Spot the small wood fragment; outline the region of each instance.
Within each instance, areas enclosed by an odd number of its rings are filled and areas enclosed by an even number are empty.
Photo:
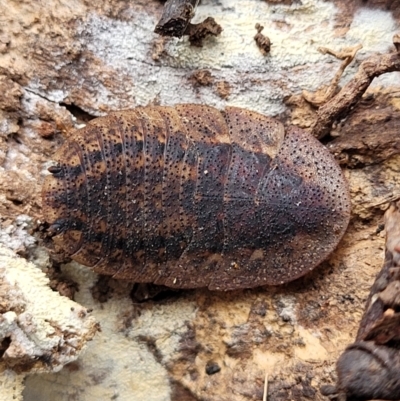
[[[230,94],[231,88],[228,82],[226,81],[219,81],[216,85],[216,89],[218,96],[222,98],[222,99],[226,99],[228,98]]]
[[[195,10],[200,0],[168,0],[165,4],[162,16],[155,29],[155,33],[159,34],[163,36],[168,36],[181,38],[183,36],[189,36],[190,43],[195,46],[201,47],[204,38],[211,35],[216,36],[222,32],[221,26],[211,17],[206,18],[203,22],[196,24],[191,24],[191,21],[195,14]]]
[[[389,72],[400,71],[400,52],[396,49],[400,46],[396,46],[398,35],[395,35],[393,40],[395,44],[396,50],[386,54],[374,54],[361,63],[357,72],[353,78],[333,97],[325,103],[318,109],[316,120],[311,129],[312,134],[319,139],[328,134],[334,122],[339,120],[347,115],[350,110],[358,103],[362,96],[368,88],[374,78]]]
[[[201,69],[196,71],[191,75],[189,79],[195,87],[204,86],[209,86],[213,83],[214,79],[210,71],[205,69]]]
[[[195,13],[195,10],[200,0],[169,0],[165,3],[162,16],[155,29],[155,33],[165,36],[182,37],[186,29]]]
[[[152,45],[152,49],[151,56],[154,61],[158,61],[160,60],[162,55],[166,53],[165,50],[165,45],[167,38],[163,37],[157,37],[154,41]]]
[[[198,47],[202,47],[204,39],[209,36],[218,36],[222,32],[222,28],[212,17],[208,17],[202,22],[198,24],[188,24],[184,34],[189,36],[189,40],[191,44]]]
[[[254,37],[254,39],[257,45],[263,54],[263,55],[267,55],[270,51],[271,47],[271,42],[269,38],[261,33],[264,28],[264,26],[263,26],[258,23],[255,26],[256,31],[257,29],[257,33]]]

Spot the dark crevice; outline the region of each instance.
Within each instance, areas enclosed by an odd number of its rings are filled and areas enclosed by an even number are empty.
[[[1,341],[0,346],[0,358],[2,357],[10,345],[11,343],[11,337],[6,337]]]
[[[85,111],[78,106],[73,103],[69,104],[62,102],[59,105],[64,107],[76,118],[78,122],[82,122],[84,123],[88,122],[96,117]]]
[[[17,199],[11,199],[11,201],[15,206],[19,206],[23,204],[24,202],[23,200]]]
[[[130,294],[132,301],[136,303],[151,302],[161,303],[165,301],[168,302],[169,300],[179,296],[180,291],[175,289],[170,288],[162,285],[158,285],[149,283],[135,283]]]
[[[12,133],[5,138],[6,142],[12,142],[12,141],[18,144],[22,144],[22,142],[20,138],[20,136],[18,132],[13,132],[15,133]]]
[[[25,88],[26,91],[35,95],[47,101],[52,103],[56,103],[66,108],[78,121],[79,122],[85,123],[97,117],[92,115],[73,103],[68,104],[64,102],[59,102],[59,103],[45,96],[30,89]]]

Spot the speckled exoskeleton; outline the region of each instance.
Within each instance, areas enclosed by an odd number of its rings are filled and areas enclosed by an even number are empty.
[[[350,211],[348,190],[340,169],[331,155],[315,138],[295,127],[285,128],[280,122],[257,113],[230,106],[223,111],[203,105],[184,104],[173,107],[140,107],[133,110],[117,112],[91,121],[86,127],[74,132],[55,155],[56,165],[52,167],[43,187],[44,216],[56,246],[77,261],[100,273],[137,282],[150,282],[178,288],[207,287],[211,289],[225,290],[286,283],[304,275],[326,258],[337,245],[348,224]]]

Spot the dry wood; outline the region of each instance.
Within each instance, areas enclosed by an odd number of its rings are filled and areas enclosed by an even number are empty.
[[[195,10],[200,0],[168,0],[165,4],[162,16],[155,29],[155,32],[161,35],[165,36],[182,37],[186,29],[195,13]]]
[[[192,45],[201,47],[204,38],[210,35],[217,36],[222,32],[222,28],[215,22],[214,18],[210,17],[207,18],[199,24],[191,24],[190,22],[195,14],[195,10],[200,0],[168,0],[165,5],[162,16],[155,29],[155,32],[163,36],[181,37],[185,35],[189,36],[189,40]]]
[[[358,45],[353,47],[344,49],[337,52],[331,49],[323,47],[318,48],[318,51],[324,54],[329,54],[340,60],[343,60],[342,64],[332,80],[328,87],[324,87],[314,93],[303,89],[303,96],[308,102],[317,107],[321,106],[333,97],[337,92],[340,79],[347,66],[354,60],[356,54],[362,47],[362,45]]]
[[[347,347],[337,362],[338,382],[337,387],[327,386],[322,387],[320,391],[331,399],[341,401],[370,400],[374,399],[391,400],[398,400],[400,396],[400,348],[400,314],[399,310],[400,302],[400,200],[389,208],[385,215],[386,239],[386,250],[384,264],[373,285],[367,301],[366,309],[356,338],[356,342]]]
[[[362,62],[354,78],[347,84],[343,88],[339,93],[318,109],[317,118],[312,128],[312,134],[318,138],[322,138],[329,133],[333,123],[346,116],[353,106],[354,107],[368,88],[374,78],[386,73],[396,71],[400,71],[400,53],[397,44],[396,51],[384,55],[377,54],[370,57]],[[396,45],[398,36],[396,34],[393,40]]]

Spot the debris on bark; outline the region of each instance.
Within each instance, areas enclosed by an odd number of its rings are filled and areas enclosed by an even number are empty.
[[[209,86],[213,83],[214,79],[210,71],[205,69],[195,71],[190,77],[190,80],[195,87],[204,86]]]
[[[159,61],[161,57],[165,52],[165,43],[167,38],[163,37],[158,37],[154,40],[152,48],[151,56],[154,61]]]
[[[331,99],[338,91],[338,85],[341,77],[346,68],[354,59],[356,54],[362,47],[359,43],[359,45],[352,47],[343,49],[340,51],[336,51],[323,47],[318,48],[317,50],[323,54],[329,54],[340,60],[343,60],[342,64],[329,85],[320,88],[314,93],[303,89],[303,96],[307,102],[318,108]]]
[[[52,290],[57,292],[61,295],[66,297],[74,301],[75,294],[79,289],[79,284],[64,275],[58,263],[53,263],[53,265],[47,269],[46,274],[49,279],[49,285]]]
[[[181,38],[183,36],[189,36],[190,43],[195,46],[201,47],[204,38],[210,35],[217,36],[222,32],[221,26],[217,24],[213,17],[206,18],[203,22],[196,24],[191,24],[191,21],[195,14],[195,10],[200,0],[168,0],[165,4],[162,16],[155,28],[154,32],[163,36],[169,36]]]
[[[367,301],[367,305],[357,334],[356,341],[348,347],[340,357],[337,363],[338,382],[336,386],[328,385],[321,387],[321,392],[332,400],[342,401],[379,399],[384,400],[398,400],[400,396],[400,295],[400,201],[396,201],[385,213],[386,245],[385,259],[384,264],[373,285]]]
[[[400,109],[395,105],[400,94],[393,91],[379,93],[375,90],[369,90],[367,94],[363,96],[356,108],[354,108],[344,121],[333,127],[330,135],[334,138],[326,145],[340,165],[352,168],[361,168],[364,166],[375,165],[389,159],[392,156],[400,153],[400,137],[399,133],[400,119]]]
[[[205,371],[207,375],[212,375],[217,373],[220,372],[221,368],[216,362],[212,361],[208,361],[205,368]]]
[[[200,0],[169,0],[165,3],[162,16],[155,28],[155,33],[159,34],[163,36],[182,37],[185,33],[185,31],[195,14],[195,10]]]
[[[255,26],[256,31],[257,29],[257,34],[253,37],[257,45],[261,51],[263,55],[267,55],[270,51],[271,47],[271,42],[269,38],[261,33],[263,31],[264,27],[258,23]]]
[[[355,76],[343,88],[340,92],[325,103],[318,109],[316,120],[312,127],[311,131],[314,136],[320,139],[329,133],[333,123],[343,117],[356,105],[371,83],[374,78],[389,72],[400,71],[400,53],[398,50],[398,44],[395,51],[385,54],[375,54],[362,62]],[[393,41],[397,43],[398,34],[394,37]]]
[[[189,41],[193,46],[202,47],[203,41],[206,37],[211,35],[214,36],[218,36],[222,32],[222,28],[212,17],[208,17],[202,22],[198,24],[189,24],[184,34],[189,36]]]
[[[230,94],[231,88],[228,82],[226,81],[221,81],[216,84],[216,89],[218,96],[219,96],[223,99],[227,99],[228,98]]]

